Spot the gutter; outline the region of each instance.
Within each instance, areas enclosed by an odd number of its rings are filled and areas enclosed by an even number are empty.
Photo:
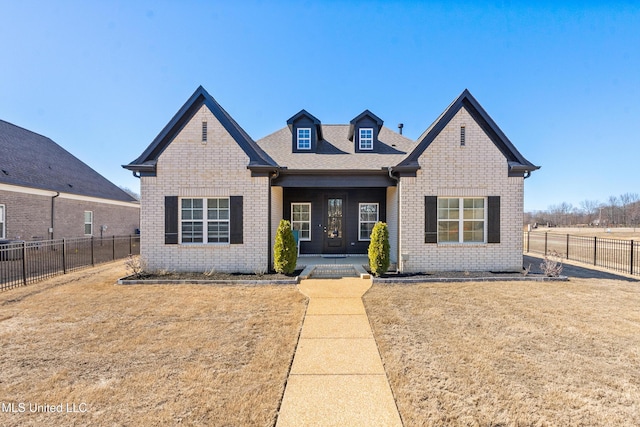
[[[396,270],[400,271],[400,232],[401,230],[400,225],[401,221],[400,212],[400,190],[401,192],[400,183],[400,177],[393,175],[394,171],[392,165],[386,169],[388,169],[388,174],[391,179],[396,181],[396,187],[398,192],[397,197],[397,212],[398,218],[397,217],[396,249]]]
[[[60,192],[56,192],[56,194],[52,196],[51,201],[51,224],[49,233],[50,235],[50,240],[54,240],[54,228],[55,208],[55,199],[60,196]]]

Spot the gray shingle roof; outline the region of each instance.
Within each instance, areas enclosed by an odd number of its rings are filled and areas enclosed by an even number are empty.
[[[257,144],[273,158],[279,166],[286,167],[290,170],[377,170],[398,164],[415,146],[415,142],[383,126],[379,133],[379,140],[382,145],[377,153],[356,153],[354,142],[349,140],[349,133],[350,125],[321,125],[323,138],[318,144],[317,153],[292,153],[292,134],[290,129],[286,127],[257,141]]]
[[[135,199],[64,149],[51,139],[7,122],[0,119],[0,183],[74,194],[127,202],[135,202]]]

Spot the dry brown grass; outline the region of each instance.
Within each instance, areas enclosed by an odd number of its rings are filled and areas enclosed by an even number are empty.
[[[640,240],[640,228],[624,227],[553,227],[551,228],[541,227],[533,230],[530,233],[543,234],[546,232],[553,234],[560,234],[564,235],[569,234],[573,236],[595,237],[609,239],[632,240]]]
[[[25,404],[25,413],[0,413],[0,426],[49,425],[230,425],[274,425],[307,302],[294,286],[150,286],[114,286],[116,279],[127,274],[122,261],[56,278],[39,284],[0,293],[0,403]],[[29,413],[29,404],[57,405],[61,403],[75,404],[77,409],[87,409],[86,413]]]
[[[569,282],[509,282],[456,284],[376,285],[364,296],[365,304],[400,413],[406,426],[547,426],[617,426],[640,425],[640,282],[606,281],[573,279]]]

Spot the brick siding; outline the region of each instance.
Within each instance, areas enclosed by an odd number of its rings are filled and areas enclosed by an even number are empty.
[[[415,177],[402,177],[400,184],[400,268],[406,272],[429,271],[474,271],[481,270],[504,271],[520,271],[522,267],[522,253],[523,177],[508,177],[507,159],[463,107],[425,151],[419,160],[421,168]],[[459,197],[476,196],[480,197],[501,196],[500,217],[501,240],[499,244],[424,244],[424,218],[425,212],[424,199],[426,195]],[[460,126],[466,126],[466,146],[460,146]]]
[[[209,110],[203,105],[158,158],[156,177],[141,177],[142,208],[141,217],[141,253],[150,269],[202,272],[212,270],[228,272],[248,272],[265,271],[268,267],[268,227],[267,214],[269,207],[269,177],[252,177],[247,167],[250,159]],[[193,197],[216,197],[243,196],[243,244],[188,244],[166,245],[164,241],[164,196]],[[208,143],[202,143],[202,121],[207,121]]]

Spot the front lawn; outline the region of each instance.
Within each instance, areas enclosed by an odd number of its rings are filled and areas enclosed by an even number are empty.
[[[293,285],[226,286],[166,285],[115,286],[116,279],[127,274],[122,261],[57,277],[35,285],[0,293],[0,401],[5,405],[0,413],[0,426],[79,425],[174,425],[231,426],[248,425],[269,426],[274,424],[305,311],[306,300]]]
[[[363,299],[403,422],[407,426],[617,426],[640,425],[640,282],[582,279],[572,279],[568,282],[489,282],[401,285],[374,285]]]

